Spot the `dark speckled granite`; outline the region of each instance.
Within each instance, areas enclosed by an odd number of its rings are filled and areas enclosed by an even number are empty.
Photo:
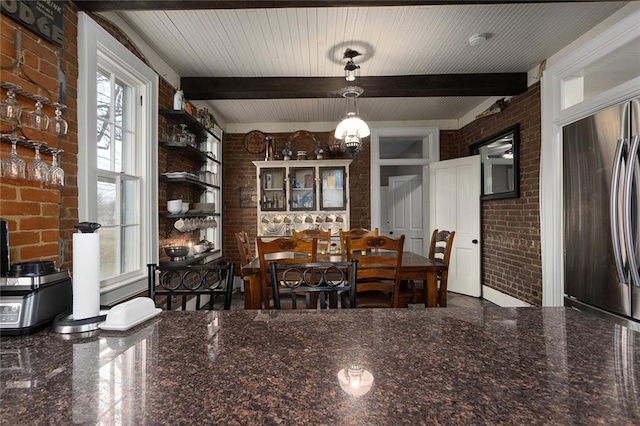
[[[305,424],[610,424],[640,424],[640,333],[619,324],[568,308],[502,308],[468,309],[449,308],[422,310],[370,310],[315,312],[280,312],[250,311],[167,313],[125,332],[99,332],[92,336],[66,338],[46,330],[31,336],[2,339],[0,418],[3,424]],[[345,394],[339,385],[336,373],[353,361],[361,364],[375,376],[370,392],[358,398]]]

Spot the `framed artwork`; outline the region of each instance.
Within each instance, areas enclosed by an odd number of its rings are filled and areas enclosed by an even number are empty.
[[[254,187],[240,187],[240,208],[257,208],[257,189]]]

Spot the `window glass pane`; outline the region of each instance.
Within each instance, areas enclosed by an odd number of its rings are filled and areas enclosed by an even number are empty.
[[[140,266],[140,226],[123,226],[122,245],[122,257],[121,262],[123,269],[122,273],[138,270]]]
[[[126,87],[120,82],[116,80],[115,87],[114,111],[115,119],[115,124],[118,126],[123,126],[123,117],[126,113],[125,108],[126,106],[124,97],[126,93]]]
[[[608,53],[599,59],[573,74],[563,79],[562,84],[562,108],[566,108],[590,99],[615,87],[640,76],[640,43],[637,38]]]
[[[423,142],[421,138],[417,137],[388,137],[384,138],[380,138],[380,159],[419,159],[423,158]]]
[[[138,224],[139,199],[138,182],[139,181],[123,178],[122,183],[121,206],[122,204],[122,224],[125,225]]]
[[[111,92],[111,86],[110,77],[106,74],[98,70],[97,75],[97,114],[99,118],[104,118],[108,120],[110,114]]]
[[[97,168],[111,171],[111,152],[112,148],[109,122],[99,119],[98,118],[97,125]]]
[[[99,230],[100,238],[100,279],[103,280],[115,276],[119,274],[118,268],[116,260],[118,258],[117,243],[117,228],[111,228],[102,226]]]
[[[124,131],[122,143],[122,168],[123,172],[132,175],[139,175],[139,165],[138,156],[137,152],[136,145],[135,133],[128,131]]]
[[[116,205],[117,198],[116,185],[114,181],[108,181],[103,178],[99,178],[97,185],[97,203],[98,211],[97,222],[104,226],[113,225],[117,225],[117,214],[120,212]]]
[[[114,130],[115,134],[115,138],[114,142],[115,146],[114,171],[123,172],[122,165],[122,147],[123,129],[117,125]]]

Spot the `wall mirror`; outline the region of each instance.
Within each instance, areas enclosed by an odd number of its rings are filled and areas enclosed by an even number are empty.
[[[471,145],[470,150],[472,155],[480,154],[481,160],[481,173],[482,187],[481,200],[515,198],[519,197],[519,125],[517,124]]]

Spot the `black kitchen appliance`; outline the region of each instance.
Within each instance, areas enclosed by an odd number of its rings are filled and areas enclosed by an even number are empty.
[[[56,269],[53,261],[32,261],[12,264],[8,273],[0,276],[0,336],[30,334],[50,324],[57,315],[72,309],[72,282],[68,271]]]
[[[9,273],[10,261],[9,236],[8,222],[0,217],[0,276],[4,276]]]

